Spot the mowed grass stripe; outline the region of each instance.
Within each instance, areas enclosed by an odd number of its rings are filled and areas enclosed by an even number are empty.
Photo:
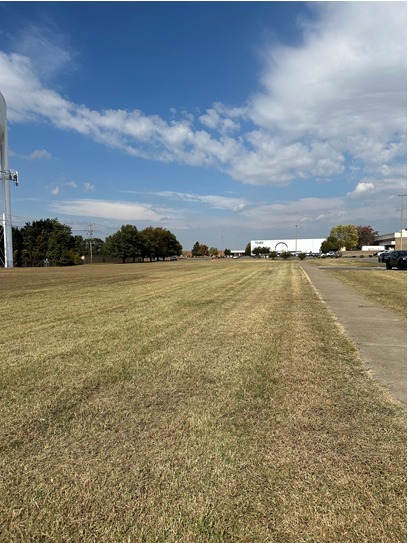
[[[374,270],[367,273],[372,274],[368,277],[365,272],[350,270],[341,271],[339,270],[331,270],[331,275],[333,275],[342,282],[370,300],[390,310],[403,320],[407,321],[407,272],[393,269],[389,271],[383,270]]]
[[[405,530],[405,423],[403,413],[368,377],[352,344],[346,339],[311,288],[295,262],[224,262],[177,263],[178,268],[154,266],[108,266],[66,271],[70,292],[64,292],[64,273],[58,271],[50,288],[42,288],[41,277],[34,273],[33,304],[37,290],[42,314],[48,318],[43,341],[35,329],[36,314],[33,310],[29,335],[14,322],[14,331],[23,339],[19,354],[13,353],[15,339],[5,347],[10,356],[3,366],[2,486],[2,541],[194,541],[380,541],[401,541]],[[98,314],[91,316],[99,292]],[[52,322],[53,311],[59,312],[59,320]],[[76,322],[76,303],[81,300]]]

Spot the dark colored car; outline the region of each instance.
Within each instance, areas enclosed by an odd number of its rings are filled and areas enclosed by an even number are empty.
[[[378,262],[385,262],[385,258],[388,256],[391,251],[392,250],[385,250],[385,251],[378,253]]]
[[[390,270],[395,267],[401,270],[407,269],[407,250],[396,250],[390,252],[385,258],[386,269]]]

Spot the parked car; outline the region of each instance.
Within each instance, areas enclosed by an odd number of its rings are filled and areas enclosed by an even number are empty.
[[[378,254],[378,262],[385,262],[385,257],[392,251],[390,250],[386,250],[381,252]]]
[[[386,269],[391,270],[394,266],[400,270],[407,269],[407,250],[396,250],[394,251],[390,251],[388,255],[386,255],[385,259]]]
[[[327,252],[329,253],[322,253],[320,254],[320,258],[338,258],[342,256],[341,252],[337,251],[338,252],[332,251]]]

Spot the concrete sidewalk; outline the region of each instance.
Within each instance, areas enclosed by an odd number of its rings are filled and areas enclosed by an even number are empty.
[[[300,262],[301,266],[323,301],[328,305],[331,311],[343,327],[350,338],[358,345],[364,362],[372,372],[376,380],[388,389],[395,398],[406,405],[407,401],[406,388],[407,343],[406,324],[392,313],[350,289],[332,276],[329,269],[325,270],[307,262]],[[361,273],[370,273],[369,269]]]

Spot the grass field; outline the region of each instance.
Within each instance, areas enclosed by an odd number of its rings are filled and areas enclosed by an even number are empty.
[[[407,274],[405,271],[393,270],[388,271],[380,270],[374,270],[370,272],[370,277],[364,272],[349,270],[344,271],[334,270],[331,272],[336,278],[372,301],[377,303],[393,312],[403,320],[407,320]]]
[[[322,258],[307,259],[308,262],[318,266],[339,268],[340,267],[346,267],[344,268],[353,267],[359,268],[366,267],[385,267],[385,264],[378,262],[377,258],[367,259],[344,257],[340,258],[330,258],[320,259]]]
[[[365,297],[374,302],[391,311],[403,320],[407,321],[407,272],[394,269],[386,272],[385,264],[379,263],[376,258],[369,262],[358,259],[344,259],[325,259],[324,262],[317,260],[311,260],[310,263],[335,269],[331,270],[331,275]],[[360,268],[381,268],[383,269],[375,269],[370,271],[370,276],[365,272],[360,271]]]
[[[67,269],[13,269],[0,272],[2,362],[1,367],[1,485],[0,542],[54,542],[86,543],[153,542],[399,543],[406,540],[406,437],[404,409],[387,395],[368,375],[353,344],[344,335],[313,290],[297,263],[241,260],[86,266]]]

